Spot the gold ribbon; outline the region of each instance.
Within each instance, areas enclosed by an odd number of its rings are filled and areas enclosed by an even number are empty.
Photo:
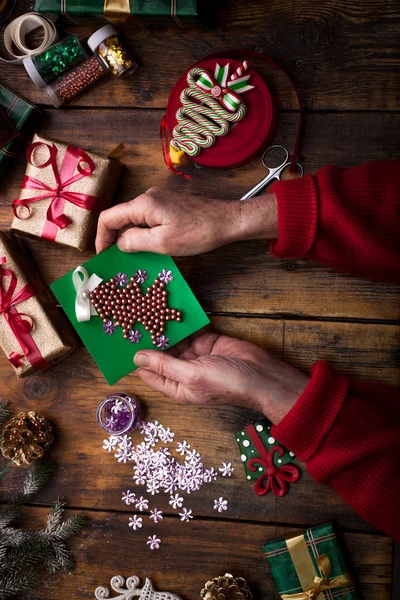
[[[324,596],[323,591],[327,589],[338,588],[352,585],[352,581],[347,572],[331,579],[329,578],[331,567],[330,560],[326,554],[315,557],[319,569],[323,577],[318,576],[312,560],[303,535],[299,535],[286,540],[287,546],[303,591],[296,593],[281,594],[281,600],[324,600]],[[344,590],[343,598],[347,592]]]
[[[130,0],[104,0],[104,16],[109,20],[115,22],[121,22],[127,19],[127,17],[131,14],[130,7]]]

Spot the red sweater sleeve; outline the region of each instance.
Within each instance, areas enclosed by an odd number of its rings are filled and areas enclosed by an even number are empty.
[[[324,167],[315,176],[309,175],[299,179],[276,182],[270,190],[277,195],[278,207],[278,240],[271,245],[272,255],[282,259],[292,259],[308,257],[335,270],[349,273],[371,279],[390,282],[400,282],[400,161],[374,161],[361,166],[346,169],[335,166]]]
[[[273,436],[295,453],[301,462],[305,462],[309,473],[316,482],[329,485],[368,522],[400,542],[400,521],[399,517],[400,493],[400,393],[394,389],[373,382],[353,381],[335,371],[329,363],[320,360],[313,366],[309,384],[294,406],[278,425],[272,427]]]

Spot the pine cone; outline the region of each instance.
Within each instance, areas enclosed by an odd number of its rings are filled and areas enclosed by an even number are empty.
[[[200,594],[201,598],[205,600],[252,600],[252,595],[244,578],[240,577],[234,578],[231,574],[227,573],[223,576],[214,578],[206,583],[204,588]]]
[[[9,459],[19,466],[23,464],[30,464],[35,460],[42,457],[53,441],[52,428],[50,424],[42,417],[32,411],[27,413],[22,412],[15,417],[5,426],[0,443],[0,450],[3,456]]]

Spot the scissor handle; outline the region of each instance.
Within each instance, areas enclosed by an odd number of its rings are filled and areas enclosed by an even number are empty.
[[[282,168],[288,163],[289,159],[289,154],[288,149],[281,145],[272,145],[265,150],[262,156],[261,163],[262,161],[263,166],[271,172],[275,170],[278,170]],[[265,161],[265,157],[274,149],[282,149],[285,154],[285,158],[281,164],[276,167],[271,167],[267,165]]]

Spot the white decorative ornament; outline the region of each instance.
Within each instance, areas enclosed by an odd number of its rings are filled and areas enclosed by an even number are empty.
[[[137,576],[132,576],[126,579],[119,575],[113,577],[110,582],[111,590],[120,595],[110,597],[110,590],[105,587],[97,587],[95,591],[95,596],[96,600],[101,600],[110,598],[110,600],[131,600],[134,598],[139,598],[139,600],[181,600],[180,597],[172,593],[163,591],[164,592],[155,591],[150,580],[146,578],[143,588],[139,588],[140,580]]]
[[[103,280],[95,274],[93,274],[89,277],[87,270],[82,266],[78,266],[74,271],[72,275],[72,279],[76,294],[75,307],[75,313],[78,322],[90,321],[91,316],[97,316],[97,313],[94,307],[90,301],[90,294]]]

